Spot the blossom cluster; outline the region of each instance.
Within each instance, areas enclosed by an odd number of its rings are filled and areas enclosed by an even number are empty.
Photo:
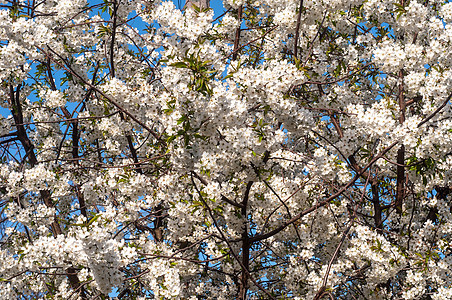
[[[0,113],[0,152],[0,299],[42,298],[63,299],[119,298],[200,299],[320,299],[327,297],[341,299],[452,299],[452,245],[452,120],[452,4],[446,1],[330,0],[224,0],[222,13],[196,4],[179,7],[172,1],[116,0],[102,2],[44,0],[35,5],[27,1],[3,1],[0,10]]]

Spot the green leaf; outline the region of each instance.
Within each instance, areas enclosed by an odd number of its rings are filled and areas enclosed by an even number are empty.
[[[175,62],[177,63],[173,63],[169,65],[177,68],[188,68],[187,64],[183,62]]]
[[[177,135],[171,135],[173,136],[169,136],[166,141],[167,143],[171,143],[172,141],[176,139]]]
[[[177,124],[179,125],[188,120],[187,115],[184,115],[177,120]]]
[[[102,214],[96,214],[95,216],[90,219],[87,225],[88,226],[94,223],[101,215]]]

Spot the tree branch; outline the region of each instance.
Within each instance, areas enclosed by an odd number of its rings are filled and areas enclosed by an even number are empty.
[[[297,22],[295,31],[294,52],[294,57],[297,58],[298,54],[298,47],[299,33],[301,22],[301,17],[303,6],[303,0],[300,0],[299,8],[298,9]]]
[[[281,225],[275,229],[267,233],[263,234],[259,234],[250,238],[250,242],[252,243],[266,239],[278,233],[304,216],[318,209],[319,208],[324,206],[341,195],[351,186],[355,183],[364,172],[386,153],[395,146],[399,142],[394,142],[373,159],[363,168],[361,172],[357,173],[351,181],[337,192],[326,199],[318,203],[312,207],[305,210],[299,213],[299,214],[288,220]]]

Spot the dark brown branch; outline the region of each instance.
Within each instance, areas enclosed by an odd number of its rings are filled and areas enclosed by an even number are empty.
[[[339,122],[331,110],[328,110],[328,114],[340,138],[341,139],[342,139],[344,135],[341,127],[340,126]],[[317,85],[319,91],[319,95],[321,98],[324,94],[323,90],[321,85]]]
[[[307,63],[312,54],[314,47],[314,43],[317,38],[319,35],[322,37],[326,32],[328,28],[329,27],[325,27],[322,32],[320,35],[320,29],[321,30],[327,15],[327,12],[325,12],[324,16],[320,24],[319,29],[314,37],[311,42],[308,50],[308,54],[307,54],[305,59],[303,63],[303,66],[306,66]]]
[[[339,121],[335,118],[337,117],[333,115],[332,112],[329,111],[329,115],[332,122],[340,138],[342,139],[344,136],[342,129],[340,126]]]
[[[405,168],[403,167],[405,159],[405,148],[402,144],[397,153],[397,161],[398,165],[397,166],[396,177],[397,175],[396,194],[395,207],[397,212],[401,215],[402,211],[403,202],[405,195]]]
[[[141,167],[140,166],[136,150],[133,144],[132,138],[131,135],[127,135],[126,137],[130,151],[131,151],[132,158],[136,167],[135,168],[135,172],[136,170],[139,174],[143,174],[143,171]]]
[[[278,25],[275,25],[267,31],[262,35],[257,38],[254,39],[243,45],[239,46],[238,47],[237,49],[233,50],[233,52],[223,59],[226,59],[230,57],[231,55],[233,56],[233,60],[235,60],[234,55],[236,56],[238,52],[239,51],[245,47],[261,39],[262,39],[269,33],[278,27]]]
[[[237,59],[238,52],[240,39],[241,27],[242,16],[243,10],[243,6],[241,5],[238,9],[238,15],[239,25],[237,29],[236,28],[236,33],[234,43],[234,45],[232,59],[235,60]]]
[[[19,96],[21,85],[18,85],[15,92],[12,85],[10,85],[10,104],[13,113],[13,117],[15,121],[18,134],[17,136],[25,150],[28,156],[30,164],[33,167],[38,164],[38,161],[36,155],[33,151],[34,147],[29,139],[24,125],[17,125],[23,123],[23,116],[22,109]],[[53,208],[54,205],[51,199],[50,191],[46,190],[40,190],[40,196],[42,200],[47,207]],[[58,222],[56,215],[54,215],[51,225],[53,235],[55,236],[59,235],[63,233],[61,228]],[[80,282],[76,275],[72,277],[68,275],[68,279],[74,289],[79,287]],[[80,294],[82,299],[86,299],[84,292]]]
[[[397,176],[396,193],[395,207],[396,211],[400,214],[402,213],[403,201],[405,197],[405,169],[403,166],[405,162],[405,148],[402,144],[397,153],[397,163],[398,163],[396,175]],[[399,123],[403,124],[405,120],[405,112],[406,108],[405,106],[404,89],[403,78],[404,78],[403,74],[403,70],[399,70],[399,93],[398,97],[400,113],[399,118]]]
[[[87,299],[87,297],[85,293],[84,284],[82,284],[78,278],[76,269],[72,266],[66,269],[68,279],[75,293],[79,292],[80,294],[81,299]]]
[[[336,258],[339,254],[340,249],[346,238],[350,230],[354,224],[357,218],[357,208],[363,201],[367,191],[367,186],[371,177],[372,176],[368,176],[365,184],[364,184],[360,199],[354,206],[353,213],[350,217],[350,224],[343,233],[342,237],[331,258],[329,262],[324,276],[322,285],[314,298],[315,299],[321,299],[325,293],[327,285],[329,273],[331,269],[333,263]]]
[[[334,261],[338,255],[341,247],[345,240],[350,230],[354,223],[355,222],[351,221],[350,224],[343,233],[340,241],[338,245],[335,250],[335,251],[328,264],[326,272],[323,279],[323,283],[321,287],[314,298],[316,300],[318,300],[322,298],[325,293],[326,288],[328,279],[328,276]]]
[[[372,63],[368,63],[364,65],[363,64],[362,68],[359,68],[356,70],[347,75],[344,75],[343,77],[330,81],[325,82],[315,81],[307,81],[300,84],[298,84],[292,87],[290,90],[292,90],[298,87],[299,86],[307,85],[308,84],[323,85],[327,85],[343,81],[360,72],[364,70],[371,65],[372,65]]]
[[[38,164],[37,158],[33,150],[34,146],[29,139],[25,127],[22,125],[16,125],[23,123],[23,115],[19,97],[21,85],[19,84],[15,92],[12,85],[10,85],[10,105],[12,109],[13,117],[15,121],[18,134],[17,136],[21,143],[24,149],[28,156],[30,164],[33,167]],[[40,193],[41,198],[47,207],[54,207],[54,206],[51,200],[51,196],[49,190],[41,190]],[[62,233],[62,232],[55,215],[54,220],[51,225],[54,236],[56,236]]]
[[[112,31],[110,49],[110,72],[111,78],[115,78],[114,56],[114,48],[116,32],[117,16],[117,10],[119,6],[119,4],[115,1],[117,0],[113,0],[113,18]]]
[[[447,98],[442,104],[442,105],[435,110],[432,114],[427,117],[422,121],[418,124],[418,128],[419,127],[426,123],[441,111],[447,104],[451,99],[452,97],[452,92]]]
[[[230,204],[236,207],[241,208],[243,207],[242,204],[236,202],[229,199],[225,196],[222,193],[221,197],[222,197],[221,199],[229,204]],[[206,186],[208,185],[208,182],[197,174],[196,172],[192,171],[192,175],[199,180],[200,180],[201,183]]]
[[[375,227],[379,229],[382,229],[383,224],[382,219],[382,209],[379,196],[379,190],[378,181],[374,179],[371,183],[372,198],[372,202],[374,207],[374,217]]]
[[[399,142],[394,142],[380,153],[380,154],[375,157],[363,168],[362,168],[361,172],[357,173],[351,181],[337,192],[326,199],[307,209],[299,213],[299,214],[288,220],[281,225],[275,229],[267,233],[262,233],[250,238],[250,242],[252,243],[266,239],[280,232],[290,225],[297,221],[304,216],[312,212],[317,210],[319,208],[324,206],[341,195],[361,177],[361,175],[379,159],[397,144]]]
[[[422,100],[422,96],[418,96],[414,97],[408,100],[406,100],[405,105],[406,107],[411,105],[414,104],[414,103],[419,101]]]
[[[250,191],[254,181],[248,181],[243,198],[241,211],[242,219],[244,224],[242,234],[242,263],[243,267],[242,272],[239,289],[239,299],[244,300],[247,298],[248,285],[249,275],[249,268],[250,250],[251,244],[249,239],[248,224],[248,216],[247,209]]]
[[[270,185],[266,180],[263,180],[264,183],[272,192],[278,199],[284,207],[286,210],[287,214],[289,218],[292,218],[292,215],[288,206],[287,205],[280,197],[276,192]],[[295,231],[300,242],[302,242],[301,239],[298,229],[295,224],[293,224],[294,228]],[[278,207],[280,207],[279,205]]]
[[[225,241],[228,246],[230,250],[230,252],[234,258],[240,265],[242,269],[242,271],[247,273],[249,279],[255,284],[257,288],[264,292],[269,298],[270,299],[277,300],[255,280],[253,279],[248,270],[243,264],[242,262],[234,251],[232,246],[220,228],[220,227],[214,215],[213,214],[212,210],[208,205],[194,181],[193,176],[191,176],[191,180],[194,187],[199,196],[201,201],[206,208],[216,228],[220,235],[222,240]]]
[[[303,6],[303,0],[300,0],[299,8],[298,9],[297,22],[295,32],[294,51],[294,57],[297,58],[298,54],[298,45],[299,33],[301,22],[301,17]]]
[[[212,23],[214,23],[228,13],[232,8],[231,6],[230,8],[229,8],[224,12],[213,20]]]
[[[122,112],[153,135],[154,137],[155,138],[161,142],[163,142],[163,140],[149,127],[145,124],[139,120],[132,114],[126,110],[114,100],[98,88],[92,84],[88,82],[81,76],[74,72],[70,66],[67,66],[67,67],[63,64],[56,60],[51,57],[52,60],[62,68],[69,72],[70,73],[92,89],[94,90],[102,96]],[[49,48],[51,52],[58,56],[62,61],[66,61],[63,58],[51,49]],[[45,53],[46,53],[43,49],[39,49]]]
[[[14,137],[6,140],[0,141],[0,145],[9,143],[15,141],[19,140],[19,139],[18,137]]]

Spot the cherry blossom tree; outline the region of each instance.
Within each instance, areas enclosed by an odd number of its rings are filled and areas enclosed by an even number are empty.
[[[348,0],[223,0],[224,11],[214,13],[207,1],[191,1],[180,9],[171,1],[147,0],[0,0],[0,156],[0,299],[334,299],[452,299],[452,109],[452,3],[442,0]]]

